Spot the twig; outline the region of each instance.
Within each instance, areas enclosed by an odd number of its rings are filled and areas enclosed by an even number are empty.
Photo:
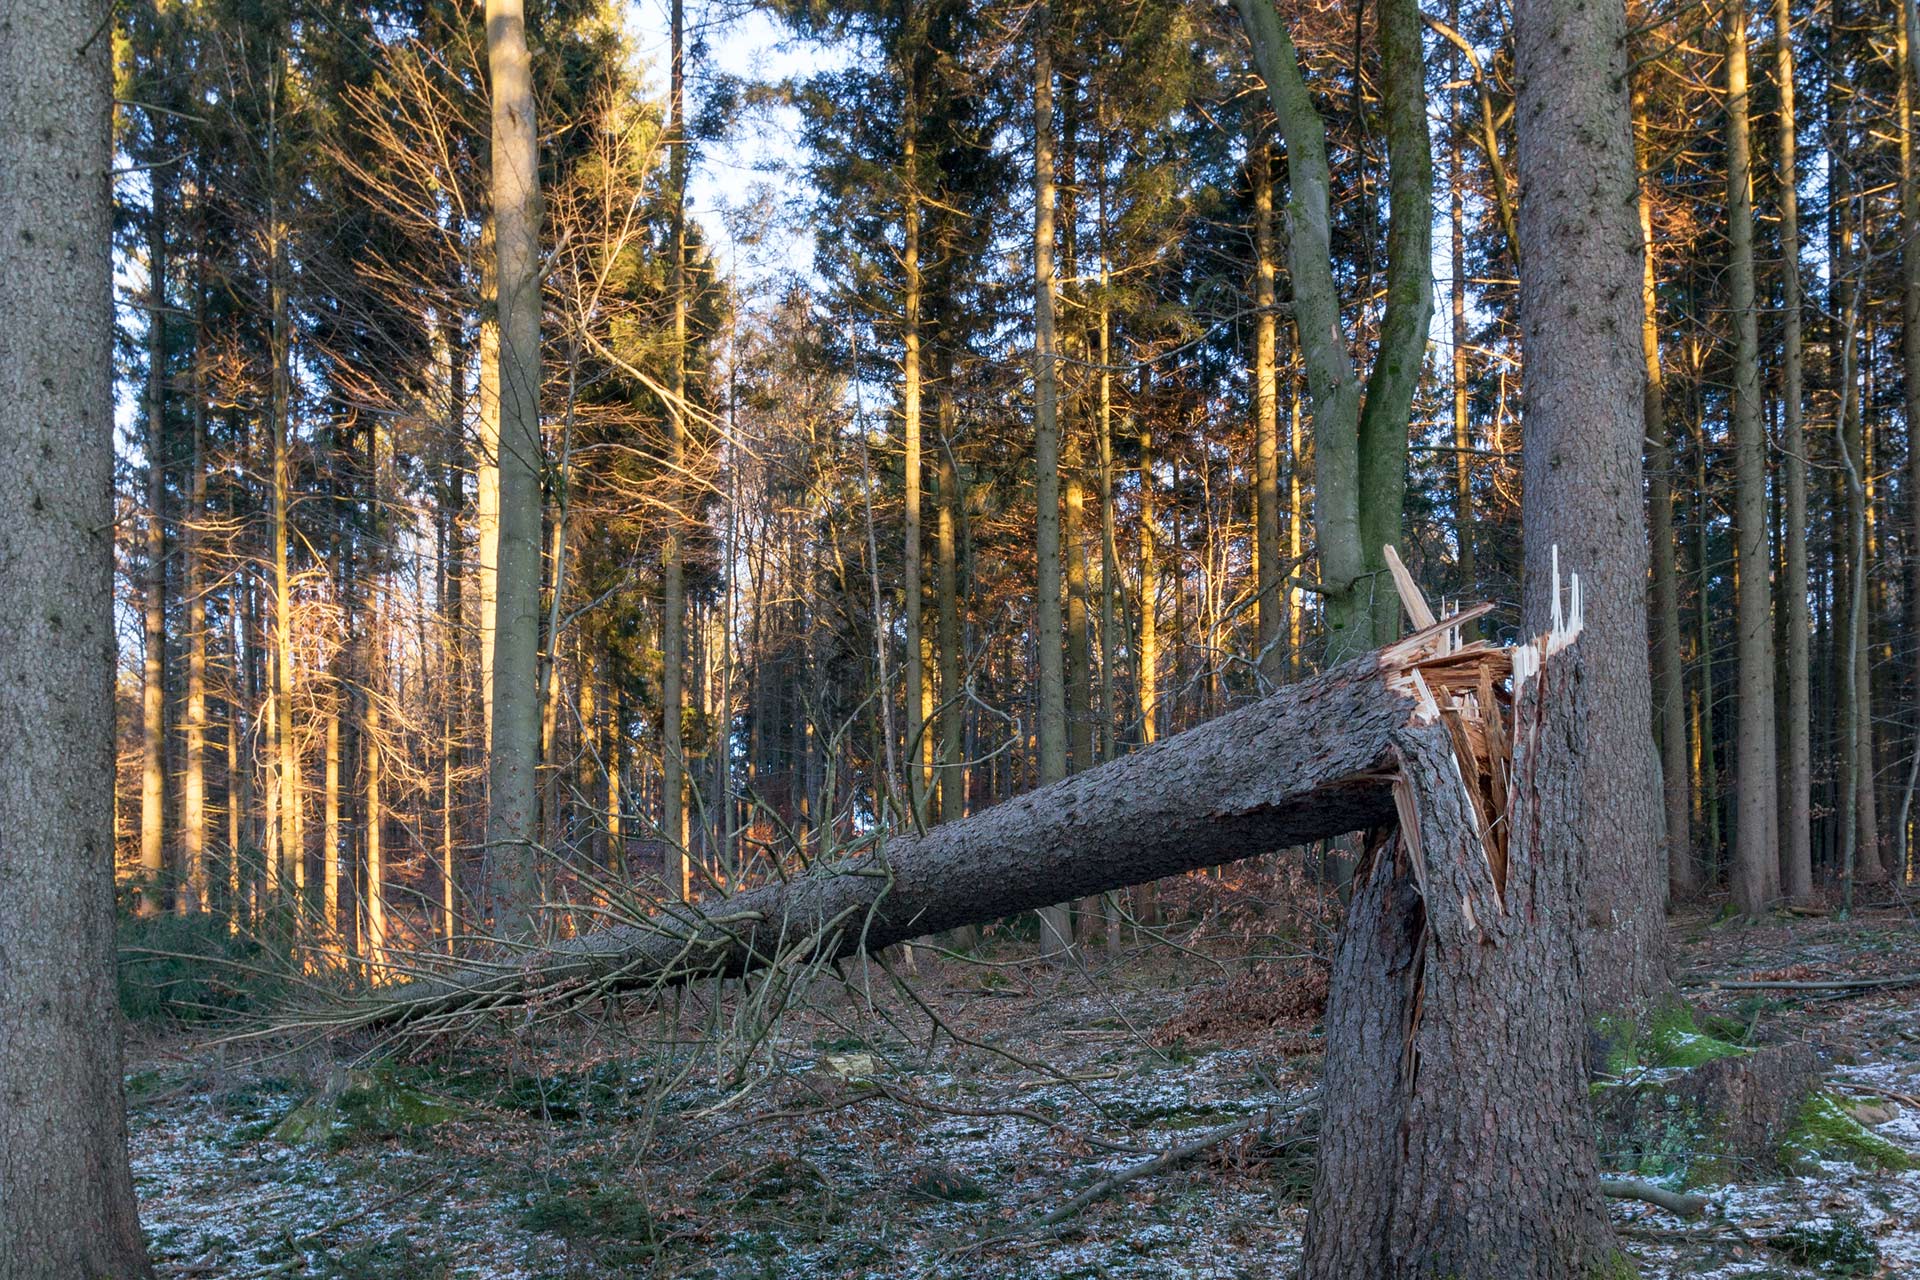
[[[1675,1192],[1644,1181],[1631,1179],[1601,1179],[1600,1184],[1603,1195],[1611,1199],[1633,1200],[1651,1204],[1685,1218],[1699,1217],[1705,1211],[1709,1203],[1708,1197],[1700,1195]]]
[[[1702,986],[1716,990],[1864,990],[1920,985],[1920,972],[1894,976],[1837,980],[1777,981],[1746,981],[1701,977],[1683,980],[1682,986]]]

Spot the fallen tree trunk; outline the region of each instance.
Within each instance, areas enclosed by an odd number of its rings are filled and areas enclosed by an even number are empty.
[[[617,925],[529,951],[517,962],[472,966],[369,993],[350,1019],[357,1025],[401,1024],[528,1000],[546,1001],[659,986],[769,966],[843,957],[926,935],[1396,821],[1389,747],[1412,713],[1405,673],[1413,662],[1442,646],[1446,629],[1437,627],[1147,748],[920,835],[891,835],[860,857],[728,898],[692,905],[664,902],[648,920]]]
[[[1514,650],[1460,642],[1458,627],[1482,608],[1435,623],[1395,560],[1403,596],[1419,630],[1407,639],[1155,746],[917,837],[893,837],[858,859],[696,909],[667,906],[656,917],[532,951],[518,964],[469,968],[370,995],[349,1022],[430,1026],[483,1009],[574,999],[837,958],[935,932],[1357,830],[1371,833],[1331,979],[1322,1134],[1302,1273],[1310,1280],[1496,1275],[1505,1280],[1585,1280],[1621,1269],[1602,1200],[1587,1106],[1581,988],[1575,949],[1581,868],[1571,818],[1579,812],[1584,717],[1577,664],[1553,657],[1579,632],[1578,582],[1570,621]]]

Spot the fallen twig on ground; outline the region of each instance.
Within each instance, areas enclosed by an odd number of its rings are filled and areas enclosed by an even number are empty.
[[[1691,1218],[1702,1215],[1710,1202],[1706,1196],[1675,1192],[1644,1181],[1629,1179],[1603,1179],[1601,1183],[1602,1194],[1611,1199],[1629,1199],[1651,1204],[1683,1217]]]

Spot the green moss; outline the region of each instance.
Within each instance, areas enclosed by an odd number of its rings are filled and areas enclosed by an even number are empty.
[[[1686,1069],[1749,1052],[1743,1045],[1708,1034],[1699,1027],[1693,1008],[1678,999],[1656,1009],[1640,1021],[1615,1015],[1605,1015],[1596,1021],[1595,1032],[1605,1052],[1601,1053],[1604,1077],[1624,1077],[1642,1069]],[[1601,1087],[1610,1082],[1604,1079],[1596,1083]]]
[[[462,1110],[447,1101],[430,1096],[381,1069],[350,1073],[345,1087],[334,1098],[321,1092],[289,1111],[273,1129],[273,1137],[289,1145],[323,1145],[336,1151],[360,1140],[401,1136],[457,1118]]]
[[[1857,1120],[1835,1094],[1824,1090],[1809,1096],[1781,1147],[1782,1162],[1795,1171],[1814,1172],[1822,1160],[1845,1160],[1865,1167],[1890,1172],[1910,1170],[1920,1166],[1920,1161],[1910,1152],[1873,1132]]]
[[[1639,1280],[1641,1272],[1633,1261],[1623,1250],[1611,1249],[1588,1270],[1588,1280]]]

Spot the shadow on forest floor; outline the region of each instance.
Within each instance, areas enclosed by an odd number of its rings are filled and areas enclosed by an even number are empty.
[[[1262,1138],[1263,1122],[1181,1167],[1131,1182],[1057,1228],[967,1249],[1041,1218],[1102,1177],[1238,1118],[1293,1113],[1311,1093],[1320,1064],[1310,967],[1298,959],[1267,962],[1286,988],[1278,998],[1238,944],[1199,939],[1208,959],[1161,948],[1062,975],[1007,943],[981,965],[922,957],[911,1000],[875,972],[817,990],[763,1042],[723,1041],[752,1064],[742,1077],[717,1079],[708,990],[672,1012],[622,1010],[517,1036],[487,1032],[421,1058],[346,1057],[356,1046],[242,1055],[156,1035],[131,1046],[129,1087],[136,1186],[161,1276],[393,1278],[630,1276],[757,1277],[1262,1277],[1290,1270],[1306,1218],[1304,1163]],[[1691,1224],[1639,1202],[1613,1205],[1625,1242],[1648,1276],[1920,1275],[1920,1175],[1825,1160],[1708,1185],[1709,1216]],[[1764,1039],[1803,1038],[1820,1052],[1832,1090],[1897,1151],[1920,1155],[1920,987],[1831,1000],[1809,992],[1690,991],[1702,1016]],[[1696,913],[1675,921],[1679,973],[1731,977],[1783,971],[1818,976],[1920,970],[1920,930],[1907,913],[1878,911],[1843,924],[1819,918],[1722,925]],[[946,1025],[929,1048],[928,1008]]]

